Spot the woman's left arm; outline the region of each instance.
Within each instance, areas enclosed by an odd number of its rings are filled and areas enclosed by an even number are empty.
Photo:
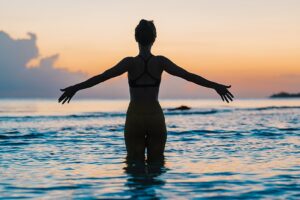
[[[186,80],[205,87],[214,89],[220,96],[222,100],[227,102],[228,103],[233,100],[234,96],[227,89],[231,87],[229,84],[229,86],[217,83],[206,79],[196,74],[192,73],[191,73],[180,67],[167,58],[163,56],[161,56],[163,62],[164,70],[170,74],[176,76],[180,77]]]

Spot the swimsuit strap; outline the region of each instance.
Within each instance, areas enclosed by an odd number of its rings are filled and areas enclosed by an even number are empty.
[[[130,87],[158,87],[160,83],[160,78],[157,78],[152,75],[148,70],[148,64],[149,60],[154,56],[152,55],[150,55],[146,60],[143,56],[139,55],[137,56],[139,57],[143,60],[145,67],[144,65],[144,70],[139,76],[132,80],[129,79],[129,83]],[[151,84],[137,84],[136,81],[141,78],[144,74],[146,74],[151,77],[151,78],[155,80],[155,83]]]

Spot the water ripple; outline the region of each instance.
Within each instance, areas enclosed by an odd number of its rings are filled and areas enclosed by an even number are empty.
[[[168,131],[168,137],[166,147],[166,162],[164,166],[139,165],[133,166],[125,164],[126,150],[123,135],[125,116],[125,112],[68,112],[61,115],[37,112],[31,115],[27,113],[1,113],[0,120],[0,198],[6,199],[29,198],[43,199],[49,197],[56,199],[68,199],[72,198],[85,199],[138,199],[142,197],[148,199],[300,199],[300,129],[299,125],[300,119],[299,104],[286,106],[281,104],[262,106],[257,105],[251,107],[217,106],[196,107],[186,111],[174,111],[164,110]]]

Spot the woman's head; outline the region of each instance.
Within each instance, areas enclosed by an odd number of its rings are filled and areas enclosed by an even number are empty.
[[[142,19],[137,26],[135,30],[135,38],[138,43],[143,46],[148,46],[153,44],[156,38],[156,29],[154,24],[153,21],[150,21]]]

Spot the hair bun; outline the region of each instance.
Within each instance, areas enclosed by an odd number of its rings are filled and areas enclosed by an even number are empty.
[[[139,23],[143,24],[147,24],[149,22],[147,20],[143,19],[139,21],[141,22]]]
[[[150,21],[144,19],[140,20],[140,23],[138,23],[142,26],[149,26],[154,23],[153,22],[152,20]]]

